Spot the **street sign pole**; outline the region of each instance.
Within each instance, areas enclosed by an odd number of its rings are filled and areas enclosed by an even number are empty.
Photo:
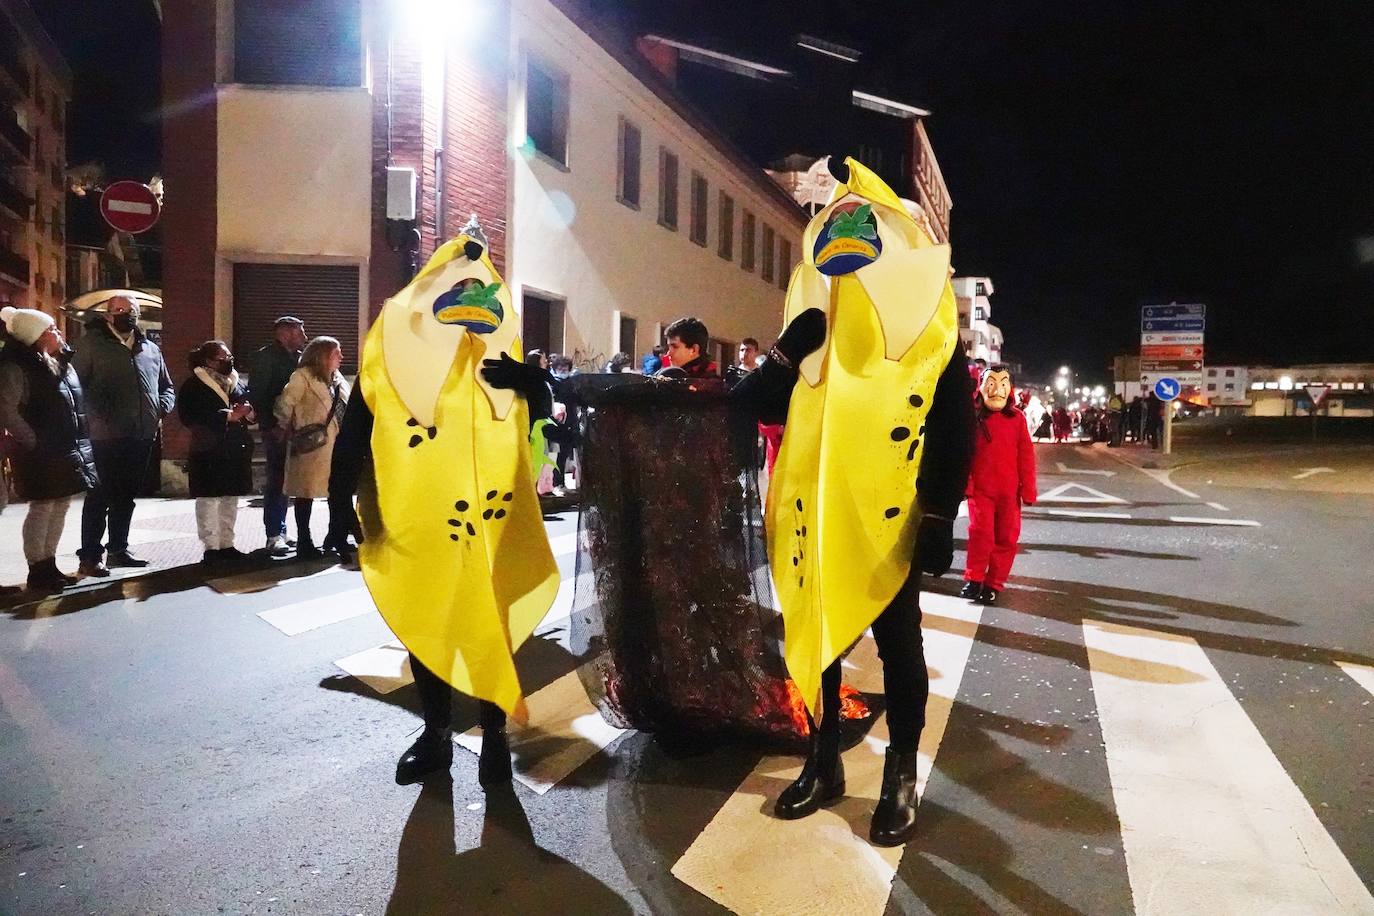
[[[1172,420],[1174,412],[1172,402],[1166,402],[1164,409],[1161,448],[1162,446],[1162,453],[1166,455],[1170,454],[1172,449]]]

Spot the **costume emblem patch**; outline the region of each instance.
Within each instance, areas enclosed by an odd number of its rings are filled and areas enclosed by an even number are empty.
[[[878,235],[872,204],[853,201],[836,207],[818,234],[813,249],[814,265],[823,274],[837,276],[851,273],[877,260],[882,250],[882,242]]]
[[[503,319],[503,309],[496,295],[501,287],[500,281],[488,285],[473,277],[461,280],[435,300],[433,307],[434,318],[442,324],[460,325],[477,334],[486,334],[495,331]]]

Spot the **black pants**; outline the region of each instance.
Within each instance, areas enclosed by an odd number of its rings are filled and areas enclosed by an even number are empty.
[[[443,730],[451,727],[453,688],[423,665],[417,657],[410,654],[410,664],[420,698],[426,730]],[[479,700],[479,724],[484,732],[491,729],[500,730],[506,725],[506,715],[500,707],[487,701]]]
[[[93,442],[93,450],[99,482],[97,486],[86,494],[83,507],[79,556],[83,561],[98,561],[103,559],[105,548],[102,544],[108,523],[108,548],[111,553],[127,551],[128,537],[136,497],[142,485],[154,443],[152,439],[120,438]]]
[[[898,593],[873,623],[871,628],[883,667],[890,745],[894,751],[905,754],[915,752],[925,723],[925,708],[929,690],[929,679],[924,657],[919,598],[921,571],[913,565],[910,575]],[[837,741],[840,706],[841,660],[837,659],[822,674],[822,699],[823,711],[820,739]]]

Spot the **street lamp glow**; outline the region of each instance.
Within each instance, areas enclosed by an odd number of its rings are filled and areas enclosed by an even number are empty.
[[[1062,375],[1055,379],[1055,389],[1061,392],[1065,392],[1068,387],[1068,379]]]
[[[1099,397],[1103,397],[1105,394],[1105,389],[1103,385],[1098,385],[1094,387],[1092,392],[1094,396]]]
[[[1071,373],[1069,367],[1065,365],[1060,367],[1058,371],[1060,376],[1066,376]]]

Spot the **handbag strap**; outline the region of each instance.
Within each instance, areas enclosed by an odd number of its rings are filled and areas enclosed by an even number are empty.
[[[331,404],[323,424],[326,428],[334,418],[341,399],[339,395],[339,385],[331,386]]]

